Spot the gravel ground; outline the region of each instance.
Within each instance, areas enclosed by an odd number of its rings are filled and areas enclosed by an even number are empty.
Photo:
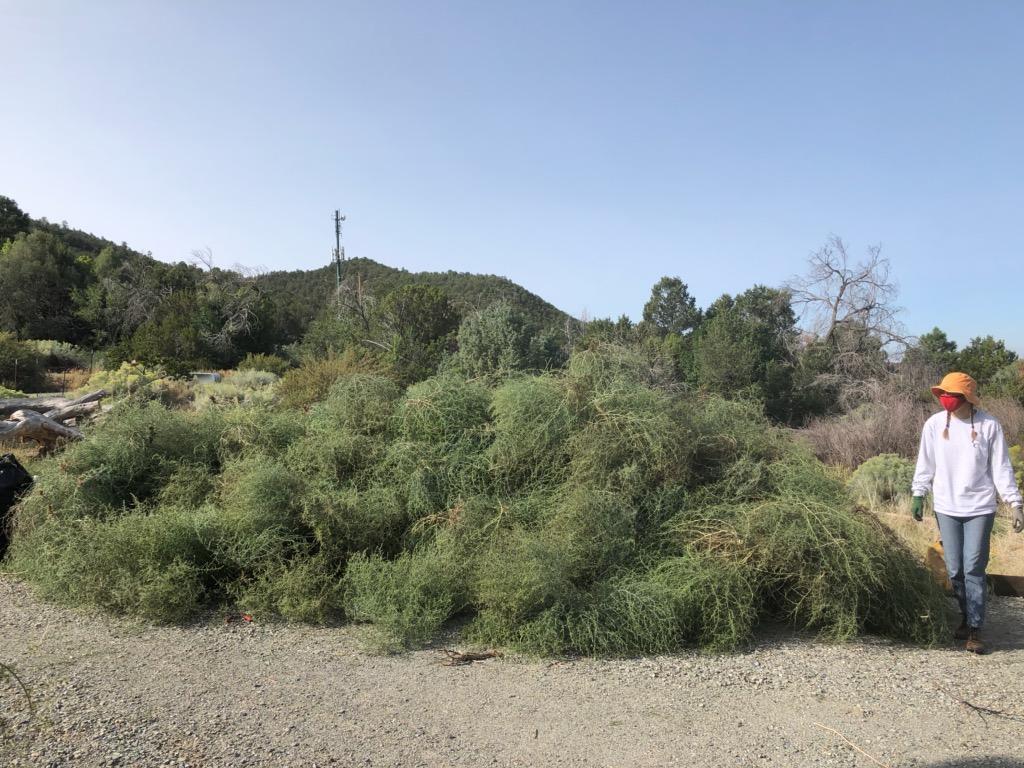
[[[833,766],[1024,767],[1024,601],[997,597],[991,611],[990,635],[999,648],[983,658],[953,649],[922,650],[873,639],[846,645],[830,645],[776,631],[742,654],[715,656],[688,654],[624,660],[532,660],[507,657],[460,667],[443,666],[439,648],[390,657],[365,653],[358,629],[224,622],[223,615],[186,628],[155,627],[44,604],[12,578],[0,575],[0,661],[11,664],[30,687],[37,711],[32,719],[12,682],[0,683],[0,715],[6,724],[0,751],[2,766],[759,766]],[[822,725],[840,732],[871,757],[858,752]],[[1005,713],[985,714],[964,702]]]

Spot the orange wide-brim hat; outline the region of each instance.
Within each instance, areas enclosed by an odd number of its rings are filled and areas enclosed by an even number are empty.
[[[976,406],[980,405],[978,394],[978,387],[976,382],[970,375],[960,372],[951,372],[946,375],[938,385],[931,387],[931,392],[937,397],[943,393],[960,394],[964,396],[966,400]]]

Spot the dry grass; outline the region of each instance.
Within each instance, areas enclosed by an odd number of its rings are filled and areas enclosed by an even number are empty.
[[[892,530],[913,551],[923,558],[929,547],[940,538],[938,527],[933,515],[927,515],[921,523],[915,522],[911,516],[909,499],[893,503],[889,503],[877,509],[872,510],[883,523]],[[1011,529],[1009,508],[1001,506],[997,516],[996,527],[992,536],[990,561],[988,572],[994,574],[1024,576],[1024,534],[1016,534]]]
[[[916,459],[922,427],[926,419],[938,410],[937,403],[923,400],[913,393],[899,390],[895,384],[888,385],[878,384],[865,403],[847,414],[812,421],[806,428],[797,431],[798,435],[809,444],[817,457],[826,464],[839,465],[854,469],[870,458],[890,452],[909,459]],[[1010,444],[1019,444],[1024,438],[1024,405],[1011,398],[991,398],[982,400],[982,407],[999,421]]]
[[[1024,406],[1017,400],[1010,398],[987,398],[982,401],[982,408],[990,413],[999,422],[1010,445],[1017,445],[1024,441]]]
[[[922,427],[926,419],[933,411],[910,397],[897,397],[890,400],[865,405],[844,416],[814,420],[798,433],[811,447],[817,457],[827,464],[838,465],[853,469],[872,457],[886,453],[912,458],[916,457]]]
[[[45,386],[47,391],[56,392],[62,392],[70,393],[85,387],[88,382],[91,375],[90,371],[86,369],[76,368],[65,371],[48,371],[45,375]]]

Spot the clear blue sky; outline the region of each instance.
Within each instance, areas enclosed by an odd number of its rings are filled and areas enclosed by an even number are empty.
[[[316,267],[330,259],[333,208],[346,212],[346,253],[413,270],[458,270],[506,275],[574,315],[638,317],[653,283],[664,274],[681,276],[702,306],[759,282],[775,286],[805,268],[807,254],[836,232],[858,253],[875,242],[892,261],[908,330],[919,334],[938,324],[960,343],[990,332],[1024,354],[1024,162],[1024,3],[1014,2],[514,2],[180,2],[0,0],[4,104],[0,121],[0,189],[31,214],[81,227],[173,261],[208,245],[219,263],[279,269]]]

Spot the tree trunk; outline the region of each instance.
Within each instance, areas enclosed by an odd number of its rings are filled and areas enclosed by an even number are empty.
[[[41,414],[51,415],[54,411],[71,406],[95,401],[107,396],[106,390],[99,390],[74,399],[58,397],[0,399],[0,418],[6,418],[18,410],[31,410]]]
[[[98,390],[82,396],[73,400],[68,401],[64,404],[45,411],[44,415],[57,421],[62,421],[70,416],[92,411],[99,407],[99,400],[107,396],[106,390]],[[29,410],[38,410],[34,408]]]
[[[77,440],[82,438],[82,433],[77,429],[66,426],[44,415],[28,410],[19,410],[10,415],[9,419],[0,422],[0,445],[7,444],[12,444],[26,438],[31,439],[47,447],[51,447],[60,440]]]

